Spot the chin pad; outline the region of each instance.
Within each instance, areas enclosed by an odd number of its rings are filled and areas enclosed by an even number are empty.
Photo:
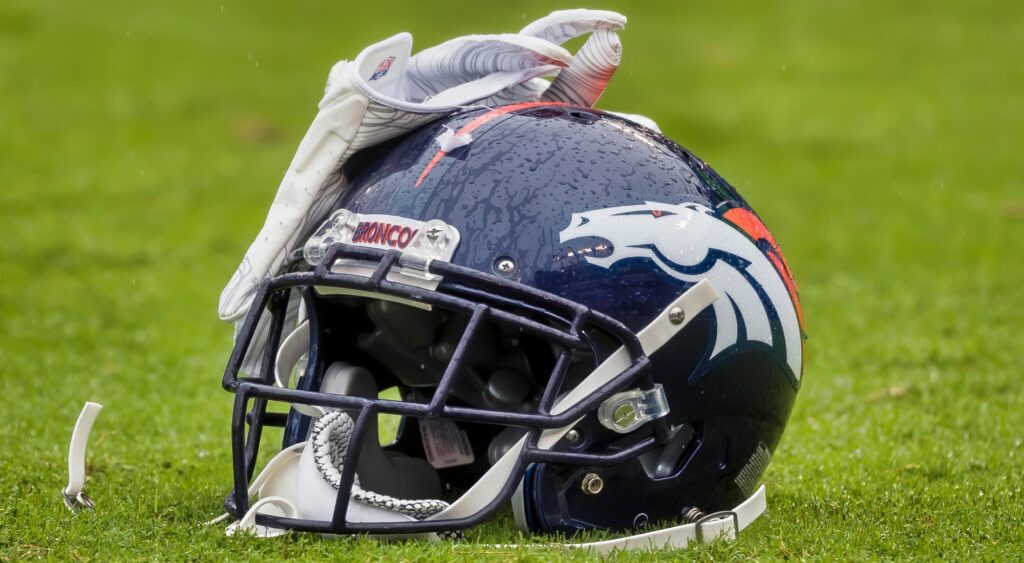
[[[403,499],[418,498],[441,498],[443,494],[442,483],[436,471],[426,460],[412,457],[400,452],[385,450],[379,443],[378,420],[374,418],[368,421],[366,432],[367,436],[363,439],[357,466],[357,473],[363,487],[376,492]],[[336,362],[327,369],[321,387],[322,392],[371,398],[378,398],[378,389],[372,374],[366,369],[349,365],[342,362]],[[358,412],[351,410],[348,414],[354,418],[358,417]],[[331,493],[332,505],[335,494]]]

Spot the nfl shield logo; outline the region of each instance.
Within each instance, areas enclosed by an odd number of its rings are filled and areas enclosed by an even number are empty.
[[[394,55],[389,57],[380,62],[376,69],[369,78],[369,81],[373,81],[383,77],[388,73],[395,59]]]

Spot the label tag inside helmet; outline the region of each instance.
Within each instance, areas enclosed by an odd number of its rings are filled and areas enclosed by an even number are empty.
[[[419,419],[418,424],[426,458],[429,464],[436,469],[466,465],[472,463],[475,459],[467,434],[452,421],[435,419]]]

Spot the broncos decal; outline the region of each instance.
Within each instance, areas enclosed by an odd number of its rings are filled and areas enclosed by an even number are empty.
[[[603,256],[586,255],[586,263],[605,268],[628,258],[647,258],[673,278],[693,284],[706,277],[724,297],[713,304],[717,328],[709,360],[742,341],[760,342],[780,352],[797,380],[802,376],[802,315],[788,268],[780,270],[778,259],[770,258],[748,235],[748,230],[719,218],[712,209],[699,204],[687,203],[677,205],[647,202],[642,205],[622,206],[572,214],[569,226],[562,230],[559,237],[562,243],[582,237],[595,237],[608,240],[611,252]]]

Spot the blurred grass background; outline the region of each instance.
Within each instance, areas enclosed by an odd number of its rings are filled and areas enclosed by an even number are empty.
[[[618,9],[631,19],[623,35],[624,63],[599,106],[648,115],[737,186],[775,232],[800,282],[810,336],[804,384],[786,436],[767,475],[770,511],[734,544],[703,546],[663,558],[1019,559],[1023,550],[1024,394],[1021,388],[1024,316],[1024,4],[1017,2],[599,2],[586,7]],[[382,545],[367,539],[332,541],[302,535],[275,541],[232,538],[198,524],[218,513],[229,482],[229,397],[218,384],[230,343],[230,329],[215,318],[217,296],[259,226],[285,167],[313,114],[330,65],[402,29],[414,33],[419,49],[461,34],[512,31],[554,9],[578,5],[527,0],[512,4],[471,2],[198,2],[150,3],[4,0],[0,5],[0,373],[5,409],[0,441],[0,558],[108,559],[415,558],[552,559],[559,551],[494,549],[472,543],[521,541],[506,518],[470,535],[468,546]],[[99,507],[72,518],[61,504],[67,440],[79,408],[87,398],[107,405],[94,430],[88,488]]]

